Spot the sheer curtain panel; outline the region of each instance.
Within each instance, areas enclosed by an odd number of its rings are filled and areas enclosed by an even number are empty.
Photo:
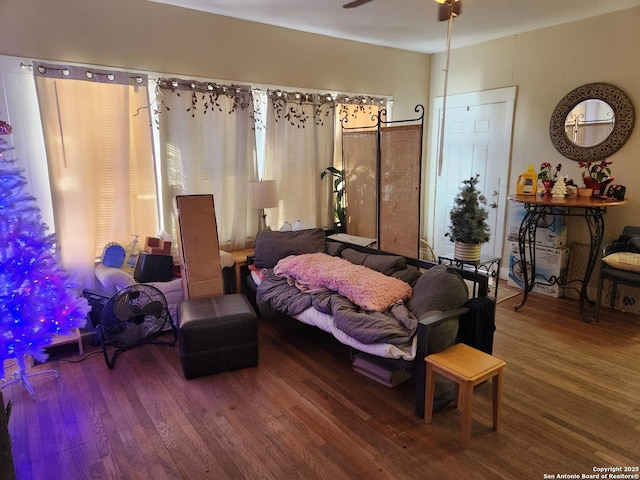
[[[142,240],[147,236],[155,236],[158,231],[156,184],[148,105],[147,78],[143,75],[130,76],[128,72],[106,71],[81,67],[34,63],[34,73],[46,147],[54,210],[55,228],[63,265],[85,285],[91,287],[94,283],[94,264],[108,242],[117,242],[125,245],[132,241],[132,234],[140,235]]]
[[[173,216],[173,200],[176,195],[195,194],[213,194],[214,198],[220,248],[227,250],[244,249],[251,243],[258,228],[258,211],[248,208],[247,200],[248,182],[257,179],[255,149],[254,110],[251,90],[247,87],[171,79],[159,79],[158,86],[159,113],[162,190],[164,209],[163,216],[166,229],[175,228]]]
[[[332,183],[329,177],[321,181],[320,174],[326,168],[333,165],[334,143],[334,119],[335,105],[331,95],[311,94],[270,90],[268,95],[265,168],[265,179],[277,180],[279,205],[277,212],[267,211],[269,227],[277,230],[286,220],[292,224],[298,220],[308,227],[333,228],[332,201]]]

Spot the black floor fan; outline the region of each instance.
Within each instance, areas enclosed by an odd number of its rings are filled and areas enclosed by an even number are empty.
[[[157,343],[175,345],[177,338],[177,330],[169,312],[166,299],[160,290],[148,284],[135,284],[121,290],[111,297],[103,308],[97,328],[97,333],[107,366],[112,370],[116,354],[147,343]],[[169,326],[173,339],[167,340],[158,340],[159,334],[165,331]],[[107,350],[109,346],[116,348],[110,357]]]

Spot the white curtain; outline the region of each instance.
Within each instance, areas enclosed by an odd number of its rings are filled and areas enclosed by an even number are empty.
[[[142,242],[146,236],[155,236],[158,231],[158,219],[155,174],[151,137],[146,76],[77,67],[35,63],[34,70],[48,162],[55,216],[55,228],[63,266],[77,277],[84,286],[93,287],[95,258],[100,256],[106,243],[117,242],[125,245],[131,242],[133,234],[140,235]]]
[[[174,196],[192,194],[213,194],[217,221],[220,248],[227,250],[243,249],[250,245],[258,228],[258,210],[248,210],[247,199],[248,181],[257,180],[255,152],[254,111],[251,91],[248,87],[228,86],[173,79],[159,79],[158,87],[162,189],[164,228],[175,233],[175,221],[172,216]]]
[[[335,107],[331,95],[295,93],[274,90],[268,91],[265,169],[265,180],[276,180],[279,199],[279,207],[271,209],[266,209],[268,226],[276,230],[286,221],[292,224],[298,220],[308,227],[333,228],[333,219],[331,202],[332,180],[327,177],[321,181],[320,174],[326,168],[333,165],[334,143],[334,115]]]

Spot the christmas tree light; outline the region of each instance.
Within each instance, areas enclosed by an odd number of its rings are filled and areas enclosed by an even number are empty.
[[[70,335],[73,329],[84,326],[90,308],[88,302],[78,294],[77,287],[60,265],[55,236],[47,233],[48,227],[43,221],[34,197],[24,190],[27,183],[22,170],[10,156],[13,148],[2,135],[10,135],[12,130],[8,123],[0,121],[0,361],[16,357],[20,370],[14,374],[14,380],[3,384],[2,388],[19,381],[35,396],[27,378],[35,374],[26,374],[25,357],[30,356],[39,361],[47,360],[45,348],[52,343],[54,335]]]

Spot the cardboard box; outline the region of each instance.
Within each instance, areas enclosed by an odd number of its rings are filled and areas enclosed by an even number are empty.
[[[564,215],[560,215],[564,210],[560,207],[554,207],[553,211],[558,213],[554,215],[547,215],[540,217],[537,226],[535,243],[539,245],[555,248],[561,248],[567,246],[567,217]],[[508,240],[517,242],[521,224],[526,212],[523,203],[519,202],[511,201],[509,209],[508,230]]]
[[[566,280],[569,264],[569,259],[570,249],[566,247],[558,249],[537,245],[535,246],[536,264],[535,285],[531,291],[535,293],[539,293],[557,298],[563,296],[565,289],[557,284],[556,280],[561,278]],[[523,267],[520,258],[518,242],[510,242],[509,251],[509,271],[507,285],[518,288],[524,288],[523,273]],[[531,265],[527,257],[528,278],[530,282],[532,278]]]
[[[181,262],[181,274],[185,298],[198,298],[218,296],[223,294],[224,290],[219,252],[219,245],[213,195],[186,195],[175,197],[174,203],[179,241],[179,250]]]
[[[171,247],[172,243],[169,241],[165,241],[161,239],[154,237],[146,237],[144,251],[150,254],[155,255],[160,255],[171,256]]]

